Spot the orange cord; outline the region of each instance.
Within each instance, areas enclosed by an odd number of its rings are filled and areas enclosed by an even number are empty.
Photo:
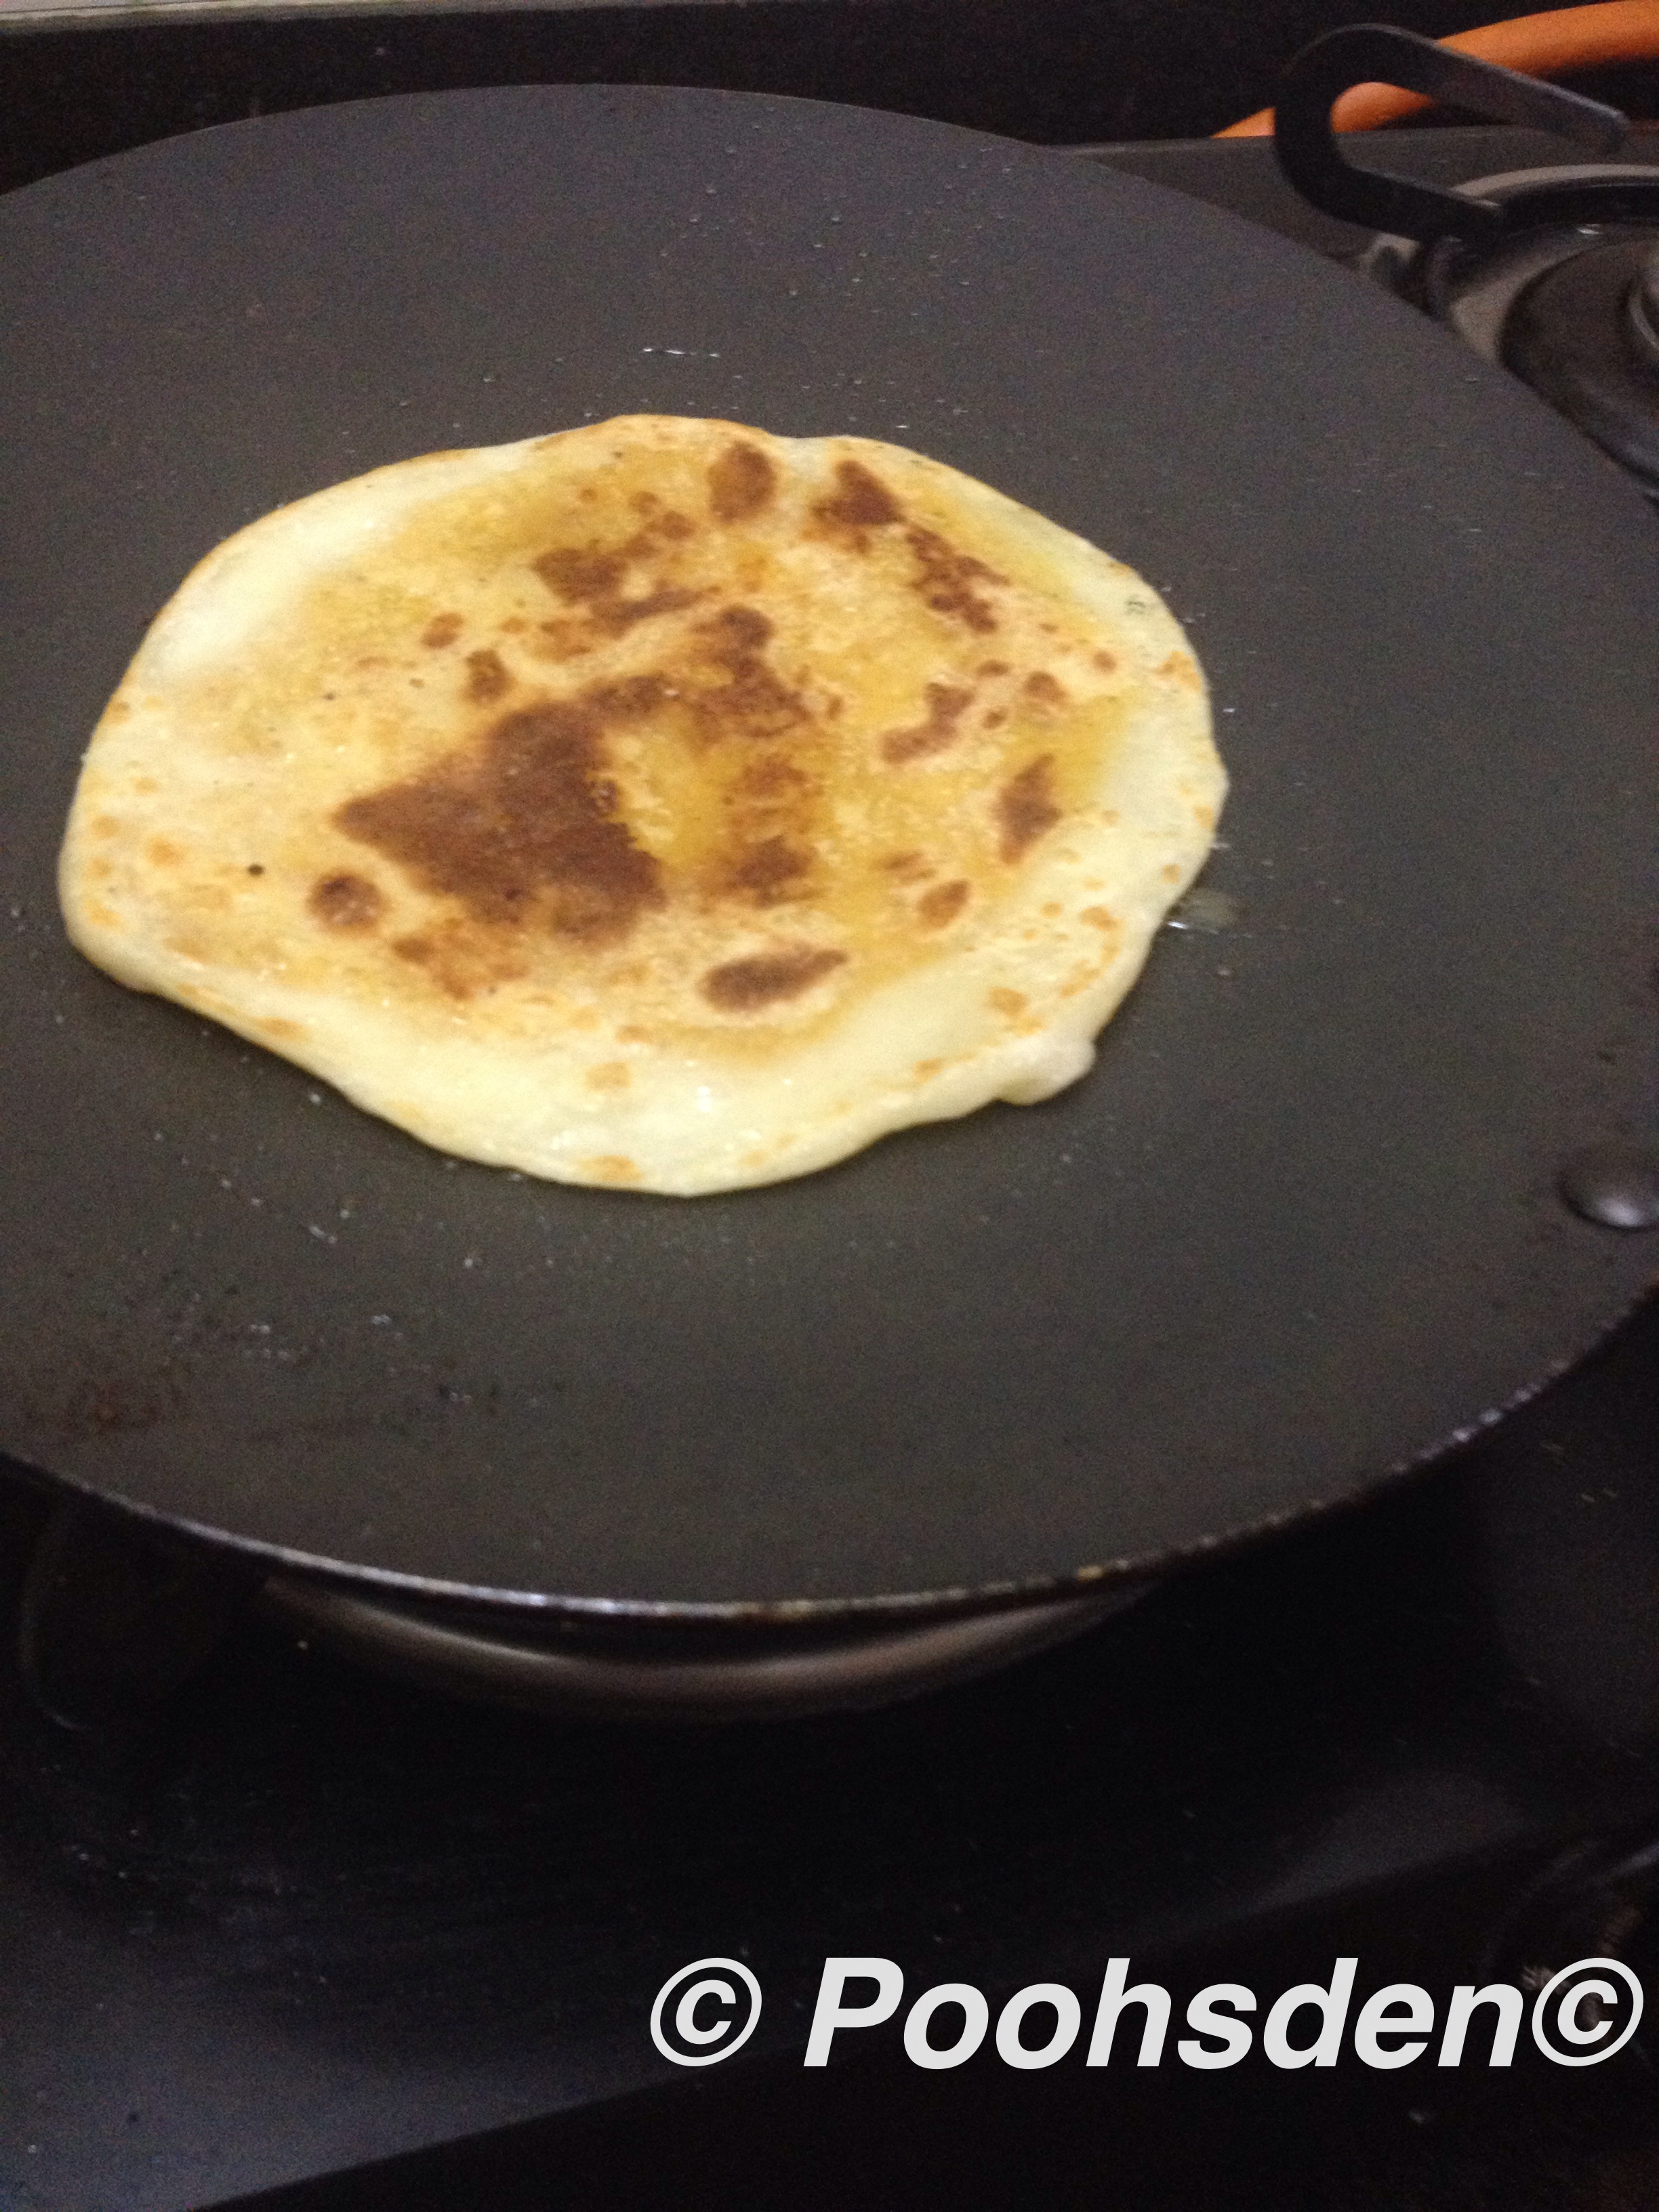
[[[1449,36],[1437,43],[1456,51],[1536,76],[1549,77],[1592,67],[1659,58],[1659,0],[1598,0],[1598,3],[1556,9],[1492,24]],[[1433,104],[1423,96],[1379,82],[1353,86],[1335,103],[1331,119],[1338,132],[1371,129],[1415,113]],[[1218,138],[1272,136],[1274,111],[1267,108],[1215,134]]]

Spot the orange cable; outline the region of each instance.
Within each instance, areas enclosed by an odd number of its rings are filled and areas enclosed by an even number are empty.
[[[1596,3],[1551,10],[1499,22],[1449,36],[1438,44],[1534,76],[1549,77],[1597,66],[1659,58],[1659,0],[1596,0]],[[1365,83],[1352,87],[1335,103],[1331,119],[1338,132],[1371,129],[1417,112],[1434,104],[1422,95],[1382,83]],[[1272,136],[1274,111],[1266,108],[1215,134],[1218,138]]]

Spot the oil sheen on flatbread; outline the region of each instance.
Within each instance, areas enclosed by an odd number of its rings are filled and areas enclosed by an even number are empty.
[[[723,422],[640,416],[501,447],[419,457],[328,489],[262,519],[208,556],[157,619],[91,740],[61,855],[62,903],[74,943],[122,982],[172,998],[316,1073],[361,1105],[446,1152],[567,1182],[695,1195],[818,1170],[904,1125],[1048,1097],[1088,1070],[1096,1035],[1135,979],[1159,922],[1207,854],[1224,789],[1200,671],[1163,602],[1128,568],[977,481],[902,448],[848,436],[793,441]]]

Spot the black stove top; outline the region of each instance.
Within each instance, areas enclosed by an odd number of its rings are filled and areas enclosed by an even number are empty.
[[[1217,1978],[1277,1990],[1356,1954],[1362,1984],[1537,1981],[1571,1960],[1613,1953],[1659,1987],[1649,1893],[1659,1827],[1659,1310],[1650,1304],[1583,1368],[1461,1455],[1366,1508],[1166,1583],[1080,1640],[977,1682],[883,1711],[712,1729],[584,1726],[478,1709],[363,1673],[284,1621],[245,1610],[180,1691],[126,1724],[70,1735],[40,1715],[9,1662],[1,1674],[0,2207],[181,2212],[267,2191],[272,2208],[551,2203],[599,2186],[628,2201],[898,2199],[925,2185],[978,2201],[1479,2205],[1652,2201],[1651,2039],[1584,2075],[1520,2054],[1513,2072],[1186,2073],[915,2069],[889,2029],[823,2077],[799,2063],[823,1958],[878,1954],[915,1986],[961,1981],[999,2001],[1036,1980],[1091,1992],[1114,1954],[1183,1995]],[[1371,241],[1296,203],[1261,143],[1127,144],[1087,151],[1358,262]],[[732,2065],[687,2074],[659,2057],[647,2031],[653,1995],[685,1960],[740,1960],[766,1991],[760,2027]],[[1515,130],[1395,133],[1392,164],[1443,183],[1558,161],[1554,143]],[[0,1478],[0,1571],[11,1613],[50,1504],[18,1470]]]

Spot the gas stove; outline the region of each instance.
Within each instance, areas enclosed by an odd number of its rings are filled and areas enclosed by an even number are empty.
[[[0,1479],[0,1571],[20,1650],[1,1683],[0,1891],[8,1932],[0,2097],[0,2205],[166,2210],[258,2199],[275,2208],[547,2201],[553,2175],[649,2201],[666,2176],[756,2183],[755,2130],[809,2203],[944,2177],[962,2193],[1002,2170],[1061,2203],[1082,2198],[1107,2150],[1144,2197],[1171,2180],[1170,2130],[1189,2129],[1231,2203],[1252,2202],[1238,2165],[1260,2168],[1266,2202],[1428,2203],[1457,2160],[1521,2205],[1551,2157],[1644,2156],[1651,2075],[1644,2039],[1587,2084],[1521,2065],[1512,2083],[1286,2081],[1216,2099],[1195,2128],[1167,2086],[963,2076],[918,2102],[914,2076],[860,2059],[803,2103],[799,2056],[821,1958],[878,1952],[994,1992],[1054,1976],[1080,1987],[1117,1953],[1168,1981],[1209,1971],[1287,1982],[1358,1948],[1371,1979],[1523,1978],[1596,1951],[1659,1969],[1647,1904],[1659,1863],[1659,1311],[1650,1304],[1577,1370],[1449,1462],[1371,1504],[1109,1605],[970,1626],[950,1648],[880,1652],[842,1638],[772,1707],[799,1717],[687,1730],[660,1696],[629,1725],[605,1724],[605,1669],[641,1656],[504,1642],[493,1628],[251,1577],[60,1511],[20,1468]],[[1416,298],[1571,409],[1620,398],[1606,444],[1642,478],[1653,428],[1643,410],[1653,272],[1645,201],[1547,226],[1485,261],[1328,218],[1295,197],[1262,143],[1161,142],[1076,149],[1246,216]],[[1659,156],[1565,169],[1553,137],[1486,127],[1389,133],[1388,166],[1421,185],[1504,200],[1537,185],[1659,189]],[[660,2063],[645,2029],[652,1993],[681,1959],[737,1953],[769,1992],[762,2032],[716,2081]],[[1645,1196],[1615,1172],[1583,1201],[1642,1217]],[[853,2171],[845,2139],[876,2130],[908,2147]],[[454,1702],[453,1689],[557,1709],[564,1718]],[[944,1683],[930,1696],[871,1711],[815,1711]]]

